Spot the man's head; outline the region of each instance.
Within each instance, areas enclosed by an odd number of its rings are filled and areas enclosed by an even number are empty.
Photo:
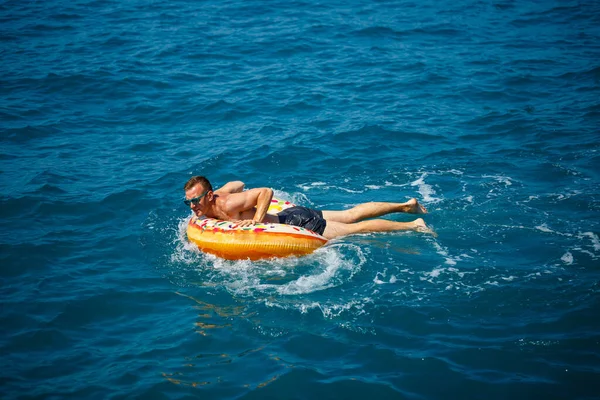
[[[194,176],[188,180],[184,186],[185,196],[184,202],[188,205],[197,216],[200,216],[204,214],[208,205],[213,198],[213,191],[212,186],[208,179],[203,176]]]

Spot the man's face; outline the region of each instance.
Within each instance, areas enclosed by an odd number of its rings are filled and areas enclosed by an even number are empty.
[[[189,204],[192,211],[199,217],[203,215],[208,202],[207,197],[209,193],[201,184],[198,184],[185,192],[185,197],[187,201],[192,200]]]

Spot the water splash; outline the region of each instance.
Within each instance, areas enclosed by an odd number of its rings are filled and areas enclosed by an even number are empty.
[[[424,202],[431,203],[436,203],[442,201],[442,199],[433,196],[436,192],[432,185],[425,183],[425,179],[429,174],[425,172],[416,180],[410,183],[412,187],[416,186],[420,195],[423,199]]]
[[[366,262],[366,258],[358,245],[339,243],[331,243],[304,257],[276,258],[252,262],[248,260],[231,261],[200,252],[196,246],[188,241],[186,237],[187,225],[191,215],[178,221],[177,234],[174,240],[175,245],[170,259],[174,266],[196,272],[204,285],[217,286],[236,296],[251,297],[278,295],[289,296],[313,293],[341,285],[351,280]]]

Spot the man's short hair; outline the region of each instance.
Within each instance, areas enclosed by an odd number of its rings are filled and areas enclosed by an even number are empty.
[[[201,184],[205,189],[209,191],[213,191],[212,185],[211,184],[207,178],[203,176],[193,176],[185,183],[184,187],[184,191],[190,190],[191,189],[198,184]]]

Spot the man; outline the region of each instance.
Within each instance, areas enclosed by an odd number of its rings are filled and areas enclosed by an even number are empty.
[[[432,230],[428,228],[423,219],[419,218],[411,222],[399,222],[380,219],[369,219],[396,212],[419,214],[428,212],[414,198],[404,203],[396,203],[374,202],[360,204],[350,209],[342,211],[322,211],[314,210],[303,207],[294,207],[281,211],[277,216],[266,214],[273,195],[273,190],[269,188],[259,188],[243,191],[245,183],[238,181],[230,182],[214,192],[209,180],[202,176],[194,176],[184,185],[185,197],[184,201],[198,217],[204,216],[226,220],[235,221],[242,227],[262,222],[271,223],[281,223],[303,227],[313,231],[329,239],[356,233],[399,231],[409,230],[434,234]]]

